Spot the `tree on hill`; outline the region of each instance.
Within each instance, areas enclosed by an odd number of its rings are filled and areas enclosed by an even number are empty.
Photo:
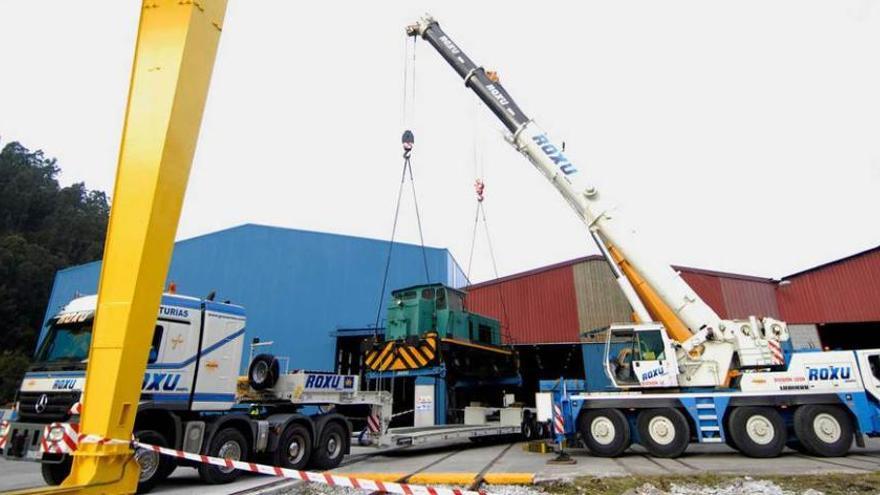
[[[46,158],[42,150],[31,151],[17,142],[8,142],[0,151],[0,323],[0,338],[4,342],[0,349],[0,405],[11,400],[32,354],[40,331],[55,272],[61,268],[99,259],[102,255],[109,213],[109,204],[105,192],[88,190],[82,182],[61,188],[56,178],[60,170],[54,158]]]

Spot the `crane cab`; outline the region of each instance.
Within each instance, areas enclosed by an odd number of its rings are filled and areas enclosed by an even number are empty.
[[[618,388],[661,388],[678,386],[678,361],[676,355],[676,350],[661,324],[641,324],[639,325],[613,325],[608,328],[605,346],[605,371],[612,384]]]

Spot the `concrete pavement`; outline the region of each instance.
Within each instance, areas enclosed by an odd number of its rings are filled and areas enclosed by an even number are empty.
[[[352,454],[335,473],[386,480],[404,480],[414,483],[467,485],[476,478],[485,476],[487,482],[504,484],[520,482],[527,478],[536,482],[582,476],[681,475],[709,473],[759,476],[835,473],[860,473],[880,471],[880,439],[868,439],[867,449],[854,448],[848,457],[830,459],[807,456],[788,450],[780,457],[773,459],[753,459],[745,457],[722,445],[691,445],[686,454],[678,459],[660,459],[647,456],[641,447],[635,446],[625,455],[616,459],[591,457],[583,449],[571,449],[570,453],[578,462],[574,465],[548,465],[551,454],[540,454],[523,451],[521,443],[474,444],[466,443],[452,443],[438,447],[400,450],[378,454],[370,448],[354,447]],[[154,491],[166,495],[190,495],[195,488],[202,495],[224,494],[240,492],[253,493],[255,489],[280,481],[276,478],[248,475],[233,484],[216,486],[201,485],[195,469],[182,467],[177,469],[170,479]],[[0,460],[0,491],[42,485],[38,464],[12,461]],[[285,486],[295,488],[297,481]]]

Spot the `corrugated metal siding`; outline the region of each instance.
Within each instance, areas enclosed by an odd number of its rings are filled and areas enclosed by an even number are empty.
[[[732,274],[712,273],[699,270],[684,268],[679,268],[682,277],[707,304],[722,318],[743,318],[753,315],[760,316],[781,317],[775,294],[775,285],[771,280],[736,276]]]
[[[519,344],[534,343],[577,342],[579,338],[579,322],[572,267],[568,265],[525,276],[509,278],[475,286],[469,289],[468,302],[468,310],[499,319],[505,326],[502,330],[506,342]],[[502,318],[506,307],[507,318]]]
[[[880,321],[880,248],[806,272],[789,277],[790,284],[780,286],[777,292],[779,304],[783,319],[791,323],[804,323],[863,322]]]
[[[245,225],[176,243],[168,278],[176,283],[181,294],[203,296],[216,289],[219,300],[229,299],[245,307],[248,314],[247,341],[255,337],[276,342],[270,352],[290,356],[292,368],[332,369],[335,341],[331,333],[340,328],[365,328],[374,325],[388,247],[387,241],[255,225]],[[58,271],[47,310],[50,317],[79,292],[85,294],[96,293],[100,261]],[[387,288],[382,300],[382,316],[392,289],[426,282],[421,247],[408,244],[395,244]],[[426,248],[431,280],[454,285],[465,279],[446,249]]]
[[[716,276],[690,271],[686,269],[679,269],[680,274],[685,281],[711,308],[723,318],[727,318],[727,310],[721,285],[720,279]]]
[[[604,327],[614,323],[631,321],[632,310],[616,282],[608,265],[604,260],[587,260],[573,265],[574,284],[577,300],[579,323],[579,330],[582,332]]]

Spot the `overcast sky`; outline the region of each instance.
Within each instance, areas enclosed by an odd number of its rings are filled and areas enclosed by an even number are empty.
[[[430,10],[453,40],[479,64],[499,72],[501,80],[526,113],[566,145],[569,157],[623,207],[659,257],[675,264],[777,277],[880,244],[880,2],[876,0],[542,2],[282,2],[230,0],[178,238],[184,238],[248,222],[382,238],[389,236],[399,177],[405,47],[404,26]],[[128,87],[140,2],[115,0],[83,2],[0,0],[0,42],[4,68],[0,77],[0,140],[16,140],[58,158],[64,184],[82,181],[90,188],[111,191]],[[433,49],[421,40],[416,46],[415,149],[413,161],[426,242],[449,249],[464,267],[467,263],[475,203],[472,185],[480,170],[487,184],[485,203],[500,273],[504,275],[596,252],[580,222],[554,189],[502,139],[501,128]],[[472,279],[493,277],[485,237],[478,237]],[[400,237],[410,242],[418,239],[410,197],[402,207]]]

